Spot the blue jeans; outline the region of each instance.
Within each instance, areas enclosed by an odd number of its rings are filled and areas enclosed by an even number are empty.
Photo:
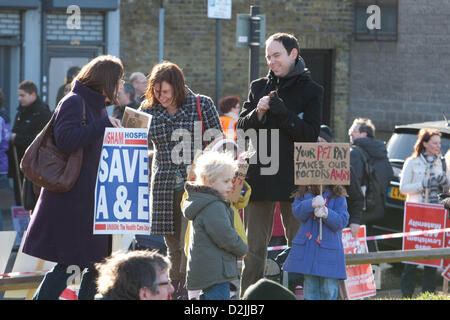
[[[338,284],[338,280],[336,279],[315,276],[309,275],[304,275],[304,282],[303,286],[304,292],[304,296],[305,300],[337,300],[339,291]]]
[[[416,284],[416,277],[417,265],[409,264],[405,264],[404,269],[401,275],[400,283],[403,296],[407,297],[411,297],[414,292]],[[428,292],[432,293],[435,291],[437,279],[436,274],[436,268],[424,266],[424,269],[422,279],[422,292]]]
[[[199,296],[199,300],[230,300],[230,283],[228,282],[224,282],[226,283],[222,283],[214,285],[206,289],[202,290],[202,291]]]
[[[74,273],[67,273],[68,265],[57,264],[53,269],[47,272],[43,280],[34,295],[32,300],[57,300],[67,286],[67,280]],[[93,268],[88,268],[86,272],[82,276],[78,296],[78,300],[94,300],[96,292],[96,285],[97,271]]]

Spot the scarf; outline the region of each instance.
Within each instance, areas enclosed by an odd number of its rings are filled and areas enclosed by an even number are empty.
[[[439,198],[438,196],[440,192],[440,186],[438,185],[434,185],[428,188],[428,203],[439,203]],[[430,171],[430,178],[431,180],[434,176],[435,178],[435,172],[431,171],[433,164],[439,157],[439,155],[429,155],[425,153],[422,153],[423,158],[426,160],[427,166],[427,167]],[[423,193],[423,199],[425,199],[425,189],[424,188]]]

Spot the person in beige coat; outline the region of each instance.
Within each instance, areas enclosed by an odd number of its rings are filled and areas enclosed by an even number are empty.
[[[414,202],[439,203],[439,194],[448,189],[450,180],[449,173],[443,162],[441,154],[441,132],[431,129],[421,129],[418,134],[418,138],[414,147],[414,152],[405,162],[400,178],[400,191],[407,196],[406,201]],[[404,270],[401,276],[401,290],[404,297],[411,297],[414,293],[416,278],[416,265],[409,264],[405,264]],[[435,268],[425,266],[422,281],[422,292],[434,292],[436,285],[436,272]]]

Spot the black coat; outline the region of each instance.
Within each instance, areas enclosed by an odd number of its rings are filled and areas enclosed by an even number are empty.
[[[251,201],[290,201],[290,194],[297,188],[294,184],[294,142],[316,142],[319,135],[322,113],[323,88],[311,79],[309,72],[304,66],[303,60],[301,58],[296,64],[293,70],[285,78],[278,78],[270,71],[268,76],[252,81],[248,99],[244,104],[239,118],[237,127],[242,130],[255,129],[258,137],[267,147],[265,151],[259,146],[255,138],[251,138],[253,147],[258,151],[250,161],[250,165],[246,178],[252,189]],[[256,106],[261,98],[269,94],[272,90],[277,90],[278,96],[282,99],[287,110],[287,116],[281,119],[273,114],[268,110],[261,122],[257,118]],[[263,141],[264,129],[279,129],[279,140],[274,140],[275,146],[271,148],[274,131],[268,130],[266,142]],[[276,167],[275,161],[278,156],[278,169],[276,173],[267,175],[261,172],[261,168],[268,168],[272,166],[275,171]],[[264,158],[267,153],[273,160],[268,165]]]
[[[32,104],[26,107],[18,106],[12,130],[16,135],[14,143],[16,147],[18,160],[19,164],[27,148],[51,118],[51,113],[47,105],[42,102],[42,100],[38,97]],[[14,159],[11,153],[11,157],[9,154],[9,166],[10,176],[13,176],[15,168]],[[8,150],[12,151],[12,147]]]
[[[349,205],[350,223],[358,223],[356,219],[358,219],[358,210],[360,213],[360,223],[367,225],[375,220],[383,217],[385,212],[384,200],[386,195],[390,179],[393,175],[393,172],[388,160],[386,147],[383,141],[369,137],[355,139],[354,144],[366,152],[366,157],[372,159],[382,189],[382,193],[377,207],[371,212],[362,212],[364,204],[364,196],[358,194],[361,186],[366,184],[364,166],[364,161],[360,151],[356,148],[353,145],[350,152],[350,166],[354,172],[354,177],[351,176],[351,183],[348,190],[349,198],[355,202]]]

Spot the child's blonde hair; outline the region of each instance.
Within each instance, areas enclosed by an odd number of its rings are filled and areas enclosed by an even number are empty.
[[[210,182],[214,182],[219,176],[228,170],[235,173],[238,169],[238,164],[234,157],[232,153],[228,152],[206,151],[197,158],[195,165],[194,171],[198,184],[203,184],[206,178]]]

